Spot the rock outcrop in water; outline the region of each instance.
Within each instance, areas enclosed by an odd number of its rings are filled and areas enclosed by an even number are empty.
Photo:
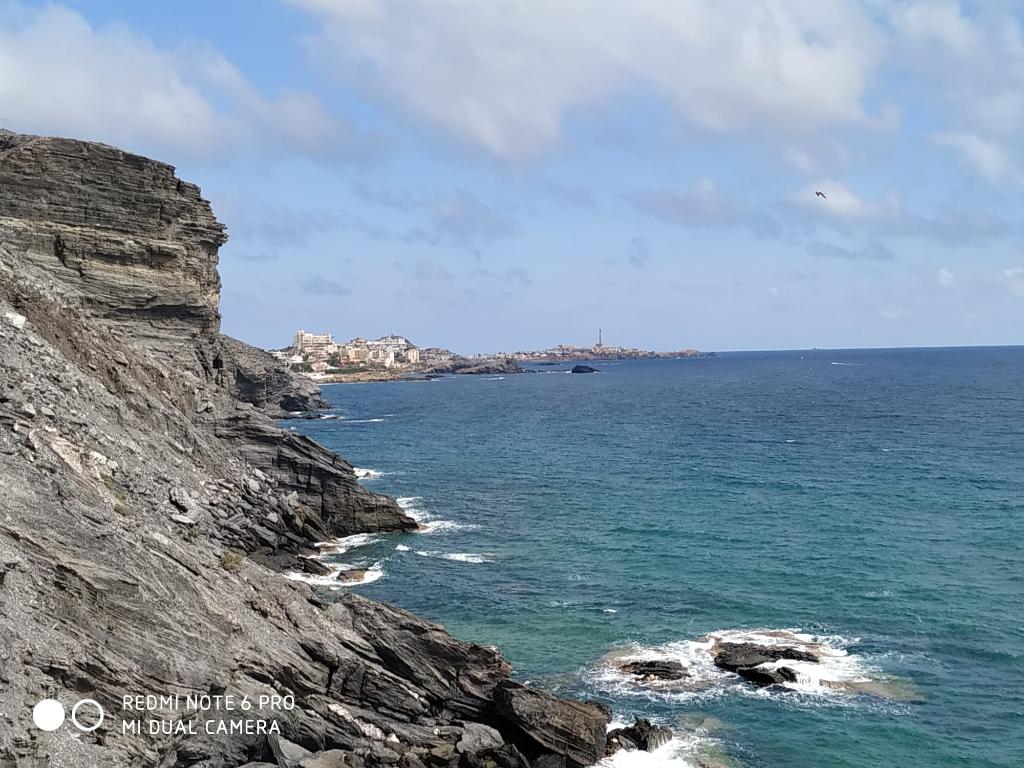
[[[714,645],[714,664],[718,667],[735,673],[756,685],[765,686],[797,681],[797,672],[789,667],[780,665],[770,666],[773,662],[792,661],[818,663],[820,660],[817,654],[805,648],[780,644],[763,644],[752,642],[718,642]]]
[[[270,415],[317,406],[318,393],[294,381],[262,353],[220,334],[217,252],[226,235],[197,188],[176,178],[172,167],[100,144],[0,133],[0,766],[222,768],[245,765],[432,768],[586,764],[604,754],[606,711],[512,684],[509,666],[497,650],[455,640],[439,627],[404,611],[344,593],[332,604],[272,568],[309,565],[302,555],[316,541],[361,532],[410,531],[417,525],[391,500],[363,489],[348,462],[308,439],[276,427]],[[70,723],[49,734],[31,726],[32,705],[49,696],[69,706],[86,696],[99,702],[107,716],[96,730],[80,734]],[[188,695],[258,702],[252,710],[184,708]],[[124,698],[147,695],[182,698],[142,705]]]

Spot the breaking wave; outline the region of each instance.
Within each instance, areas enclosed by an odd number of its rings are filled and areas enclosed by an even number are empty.
[[[446,533],[459,530],[473,530],[478,529],[480,525],[469,523],[460,523],[452,520],[438,519],[431,513],[422,508],[423,497],[400,497],[395,500],[406,514],[420,525],[421,533],[429,534]]]
[[[285,574],[288,579],[303,582],[315,586],[326,587],[334,591],[347,587],[359,586],[375,582],[384,576],[383,559],[365,568],[361,568],[347,564],[326,564],[332,571],[328,574],[312,574],[301,572],[289,572]],[[349,574],[347,578],[344,574]]]
[[[415,554],[426,557],[438,558],[452,561],[477,564],[492,562],[497,556],[492,553],[448,553],[437,551],[431,551],[417,550]]]
[[[813,697],[827,697],[834,700],[854,694],[863,694],[893,701],[915,701],[916,690],[909,681],[889,678],[865,658],[847,649],[860,641],[839,636],[814,635],[791,629],[718,630],[696,639],[676,641],[657,646],[630,645],[613,650],[604,657],[593,672],[593,682],[601,688],[622,696],[667,698],[673,700],[703,699],[733,692],[747,695],[768,696],[780,686],[790,691]],[[722,643],[751,643],[763,646],[783,646],[809,652],[819,658],[818,662],[786,659],[759,664],[757,669],[770,670],[787,667],[795,672],[797,679],[767,687],[757,687],[734,673],[717,667],[714,663],[715,647]],[[642,680],[621,669],[625,664],[639,661],[679,662],[687,674],[679,680]]]

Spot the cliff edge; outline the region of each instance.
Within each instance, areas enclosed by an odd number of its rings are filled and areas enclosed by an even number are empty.
[[[415,523],[390,499],[363,489],[347,461],[306,438],[277,428],[271,416],[318,406],[318,391],[295,381],[264,353],[220,334],[217,251],[227,237],[197,187],[177,179],[173,167],[99,144],[0,132],[0,766],[189,766],[219,768],[247,765],[433,768],[523,768],[585,765],[603,755],[607,712],[595,705],[566,701],[516,684],[498,650],[457,641],[437,625],[347,592],[330,604],[305,585],[287,581],[275,569],[296,564],[315,542],[355,533],[415,530]],[[43,698],[58,698],[68,712],[79,699],[94,698],[107,714],[97,729],[83,732],[68,723],[49,733],[32,726],[32,706]],[[253,704],[249,711],[187,705],[198,695]],[[164,696],[152,706],[131,706],[131,696]]]

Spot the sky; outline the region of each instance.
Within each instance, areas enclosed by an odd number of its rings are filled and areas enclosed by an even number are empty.
[[[418,344],[471,353],[595,343],[599,327],[606,343],[667,351],[692,347],[704,350],[1020,344],[1024,336],[1024,2],[929,0],[375,0],[179,0],[172,4],[82,0],[49,3],[0,1],[0,128],[97,140],[173,163],[181,177],[198,184],[231,235],[221,252],[223,330],[264,348],[285,346],[296,329],[331,332],[339,339],[401,332]]]

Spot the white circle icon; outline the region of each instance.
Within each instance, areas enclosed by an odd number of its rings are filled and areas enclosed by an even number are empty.
[[[104,712],[99,703],[92,699],[81,699],[73,706],[71,714],[71,719],[74,725],[80,730],[84,732],[90,732],[95,730],[102,725],[104,717]],[[77,720],[79,708],[83,705],[90,705],[96,709],[97,715],[96,721],[90,725],[84,725]]]
[[[45,699],[38,702],[34,707],[32,711],[32,718],[36,727],[44,731],[55,731],[62,725],[65,719],[65,711],[63,705],[58,701],[54,699]]]

